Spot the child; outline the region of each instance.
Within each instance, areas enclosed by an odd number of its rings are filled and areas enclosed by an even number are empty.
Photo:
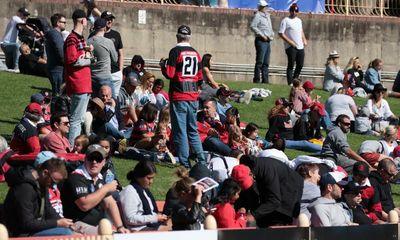
[[[115,170],[111,156],[114,151],[113,150],[113,144],[111,143],[115,142],[110,138],[112,137],[104,137],[100,138],[97,138],[95,142],[101,146],[102,146],[106,153],[107,153],[106,162],[101,171],[101,173],[103,176],[106,183],[116,180],[118,181],[117,175]]]
[[[155,134],[156,127],[155,122],[158,112],[156,105],[151,103],[147,103],[140,112],[138,121],[134,123],[132,134],[130,140],[130,145],[140,149],[144,149],[148,150],[152,149],[161,137]]]
[[[154,84],[152,90],[155,96],[156,100],[156,105],[159,110],[163,109],[164,107],[168,106],[169,102],[169,98],[168,93],[162,90],[164,86],[164,83],[162,79],[156,79],[154,82]]]
[[[232,179],[227,178],[223,183],[220,190],[218,194],[217,199],[218,203],[215,205],[216,209],[213,213],[217,223],[218,228],[242,228],[246,227],[246,210],[242,207],[236,214],[233,205],[238,198],[241,191],[240,185]]]
[[[168,152],[169,150],[169,144],[171,133],[170,119],[169,108],[165,107],[160,111],[158,120],[156,133],[162,136],[162,140],[161,138],[158,143],[155,147],[158,151],[163,152]]]
[[[179,203],[173,208],[172,213],[172,230],[198,230],[202,229],[202,225],[205,219],[205,214],[202,208],[201,199],[202,201],[202,193],[203,187],[199,185],[193,185],[194,179],[188,177],[184,177],[175,183],[173,188],[174,194],[179,198]]]
[[[87,149],[89,145],[89,137],[87,135],[83,134],[75,138],[73,152],[76,153],[85,154]]]
[[[240,127],[239,127],[235,125],[230,127],[229,132],[228,139],[228,143],[229,147],[233,150],[239,150],[245,154],[248,154],[249,150],[249,147],[247,139],[242,134]]]
[[[261,150],[264,144],[263,145],[263,141],[258,137],[259,126],[254,123],[248,123],[246,127],[243,132],[243,134],[247,139],[249,147],[249,155],[257,155]],[[267,141],[266,144],[267,145],[268,145]]]
[[[361,134],[379,136],[379,133],[376,132],[372,130],[371,123],[371,121],[369,117],[370,115],[369,109],[367,107],[363,107],[357,112],[359,113],[355,118],[355,132],[359,134]]]

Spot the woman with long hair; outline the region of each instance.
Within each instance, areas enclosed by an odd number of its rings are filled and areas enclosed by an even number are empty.
[[[154,178],[157,172],[155,165],[150,161],[144,160],[146,161],[140,161],[127,175],[127,179],[129,180],[130,184],[121,191],[120,196],[120,203],[122,212],[122,216],[124,223],[128,229],[136,231],[157,230],[161,224],[167,221],[167,216],[158,212],[157,204],[153,195],[149,189],[154,181]]]
[[[225,84],[220,84],[215,81],[213,76],[211,72],[212,60],[212,55],[208,53],[207,53],[203,55],[202,60],[203,82],[201,86],[202,91],[201,92],[199,97],[201,101],[203,101],[209,98],[216,97],[217,89],[221,86],[228,88]]]
[[[383,62],[381,59],[377,58],[371,62],[369,63],[367,71],[366,70],[364,81],[365,79],[365,88],[364,88],[367,93],[371,93],[373,90],[375,85],[381,83],[381,72],[383,68]]]
[[[369,110],[370,114],[370,118],[372,121],[372,130],[378,132],[382,132],[389,124],[394,125],[398,125],[398,117],[392,112],[388,103],[384,98],[387,91],[387,89],[383,87],[383,85],[379,83],[374,86],[372,93],[370,97],[367,101],[366,106]]]
[[[133,94],[133,98],[134,98],[137,105],[136,106],[137,109],[141,109],[142,107],[148,103],[156,104],[157,101],[152,89],[155,81],[155,75],[150,72],[145,72],[141,78],[140,79],[140,84],[135,90]]]

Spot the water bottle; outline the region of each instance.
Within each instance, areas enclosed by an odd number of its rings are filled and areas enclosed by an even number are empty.
[[[109,183],[115,180],[115,176],[109,168],[106,172],[105,182],[108,183]]]

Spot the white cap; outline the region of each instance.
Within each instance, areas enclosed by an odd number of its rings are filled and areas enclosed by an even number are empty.
[[[258,4],[258,6],[264,7],[269,5],[268,4],[267,1],[263,0],[260,0]]]

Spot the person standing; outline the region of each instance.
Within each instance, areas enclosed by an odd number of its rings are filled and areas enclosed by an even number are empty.
[[[302,25],[302,21],[297,16],[299,9],[296,3],[295,3],[290,6],[289,10],[290,14],[289,17],[285,17],[281,22],[279,34],[284,41],[287,56],[288,60],[287,71],[287,81],[288,85],[291,85],[294,79],[299,77],[301,71],[304,64],[304,56],[305,58],[304,48],[307,44]],[[293,74],[293,69],[295,63],[296,67]]]
[[[270,44],[274,37],[270,15],[267,11],[268,4],[265,0],[261,0],[258,4],[258,10],[255,14],[250,26],[252,31],[254,32],[256,36],[255,40],[256,56],[256,63],[255,65],[253,83],[260,83],[260,74],[262,79],[262,83],[269,83],[269,77],[268,79],[269,69],[270,55],[271,51]]]
[[[19,48],[19,44],[17,43],[17,39],[18,33],[17,24],[24,23],[30,14],[28,10],[24,6],[17,11],[16,15],[12,17],[7,25],[3,38],[0,45],[5,55],[6,64],[8,69],[18,69]]]
[[[50,19],[53,28],[45,34],[45,44],[47,56],[47,67],[49,74],[49,79],[52,86],[52,95],[55,96],[60,94],[61,85],[64,81],[64,54],[63,49],[64,41],[62,33],[66,28],[66,20],[65,16],[59,13],[55,13],[57,14],[52,15]]]
[[[113,42],[116,50],[118,54],[118,61],[111,60],[111,68],[113,96],[115,99],[118,97],[119,93],[122,83],[123,75],[122,77],[122,72],[124,65],[124,51],[123,46],[122,39],[119,32],[112,29],[113,22],[115,18],[115,17],[112,13],[108,11],[104,11],[101,15],[101,19],[102,18],[106,20],[106,30],[104,36],[105,37],[111,39]]]
[[[112,90],[113,88],[111,72],[111,61],[117,61],[118,57],[117,53],[115,50],[113,42],[109,39],[104,37],[104,34],[106,30],[106,20],[100,18],[95,21],[94,25],[94,29],[95,35],[91,37],[87,41],[89,45],[93,45],[94,49],[94,56],[97,60],[95,65],[91,65],[91,69],[93,96],[98,96],[99,89],[104,85],[108,85]]]
[[[196,156],[198,161],[205,164],[206,161],[203,152],[203,150],[197,129],[196,118],[198,107],[198,97],[199,93],[198,88],[203,78],[201,60],[200,54],[190,45],[191,29],[185,25],[181,25],[178,30],[176,35],[178,44],[170,51],[168,60],[163,58],[160,61],[160,66],[163,74],[166,78],[171,80],[169,90],[171,103],[170,110],[173,139],[179,161],[185,168],[190,168],[189,153],[189,141],[191,149]]]
[[[92,56],[91,51],[93,51],[93,46],[87,46],[84,38],[82,34],[87,25],[86,13],[82,10],[78,9],[73,12],[72,16],[74,27],[71,33],[64,42],[64,57],[65,69],[64,73],[66,84],[66,90],[71,99],[70,125],[69,140],[70,144],[73,145],[75,139],[81,132],[81,124],[83,123],[89,100],[92,89],[90,64],[96,60]]]

